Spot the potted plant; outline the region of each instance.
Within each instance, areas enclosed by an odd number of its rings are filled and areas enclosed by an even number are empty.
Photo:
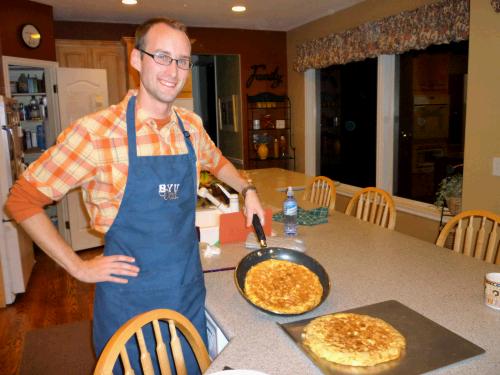
[[[445,178],[440,182],[436,195],[436,199],[435,204],[438,208],[444,207],[445,203],[448,208],[453,215],[457,214],[461,211],[461,207],[462,185],[463,178],[462,174],[455,174]]]

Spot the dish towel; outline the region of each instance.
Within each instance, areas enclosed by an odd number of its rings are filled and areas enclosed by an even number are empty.
[[[323,224],[328,222],[328,207],[321,207],[309,210],[305,210],[300,207],[298,207],[297,219],[297,223],[300,225],[313,226],[311,225]],[[279,222],[283,222],[283,211],[274,214],[272,217],[273,220]]]

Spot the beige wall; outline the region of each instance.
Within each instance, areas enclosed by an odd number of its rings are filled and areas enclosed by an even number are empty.
[[[466,118],[463,205],[464,209],[487,209],[500,214],[500,176],[492,176],[492,160],[493,156],[500,157],[500,14],[493,11],[489,0],[471,0],[470,37],[469,43],[468,94],[467,114]]]
[[[469,59],[468,96],[466,134],[463,202],[464,208],[478,208],[487,209],[500,213],[500,177],[491,176],[493,155],[500,156],[500,93],[500,72],[498,68],[500,59],[500,13],[494,13],[488,0],[471,0],[471,29],[469,47]],[[293,65],[296,55],[296,47],[302,42],[355,27],[365,22],[376,20],[434,2],[437,0],[368,0],[352,7],[289,31],[287,37],[288,85],[292,106],[292,122],[294,129],[298,171],[304,171],[305,162],[304,147],[304,85],[303,74],[293,71]]]

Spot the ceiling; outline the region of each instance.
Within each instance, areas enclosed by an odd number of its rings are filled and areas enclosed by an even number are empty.
[[[134,6],[128,6],[121,4],[121,0],[87,0],[83,1],[65,0],[34,0],[37,2],[53,6],[54,19],[60,21],[77,21],[123,23],[139,24],[151,17],[163,16],[180,20],[188,26],[196,27],[232,28],[262,30],[287,31],[360,2],[364,0],[208,0],[185,0],[181,1],[163,0],[138,0],[138,4]],[[230,10],[233,5],[245,5],[247,9],[245,13],[235,13]]]

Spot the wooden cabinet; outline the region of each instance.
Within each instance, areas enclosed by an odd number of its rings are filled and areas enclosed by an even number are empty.
[[[62,67],[87,68],[96,68],[105,69],[107,74],[108,95],[109,103],[114,104],[122,100],[127,91],[126,76],[126,52],[121,42],[107,41],[98,41],[68,40],[56,39],[56,54],[58,63]]]
[[[88,46],[78,44],[77,42],[69,41],[56,40],[56,55],[58,63],[62,67],[85,68],[90,68],[92,65],[92,59],[90,51]]]
[[[449,60],[449,54],[438,54],[424,53],[413,58],[413,89],[414,93],[419,94],[437,92],[448,93]]]
[[[130,89],[138,88],[140,81],[139,74],[130,64],[130,54],[134,48],[135,42],[135,37],[122,37],[122,42],[125,47],[126,52],[127,70],[127,87]],[[188,78],[181,93],[179,93],[178,98],[192,98],[192,72],[190,71]]]
[[[193,97],[192,88],[192,71],[190,71],[187,79],[182,91],[179,93],[178,98],[191,98]]]
[[[127,70],[126,68],[127,85],[128,89],[134,89],[139,87],[140,79],[138,71],[133,68],[130,64],[130,55],[133,49],[134,49],[135,39],[134,37],[122,37],[122,44],[124,45],[126,53],[126,64]]]
[[[287,169],[295,169],[295,149],[292,145],[291,120],[290,112],[291,108],[289,98],[285,96],[280,96],[269,93],[262,93],[254,96],[248,96],[248,114],[247,118],[248,140],[248,168],[251,169],[277,167]]]

